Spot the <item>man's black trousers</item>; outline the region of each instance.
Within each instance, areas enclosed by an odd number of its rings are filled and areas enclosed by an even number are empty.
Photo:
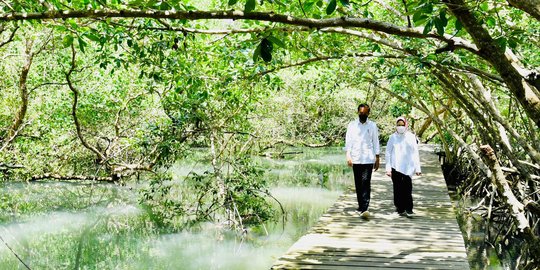
[[[358,208],[359,212],[367,211],[369,207],[370,200],[371,186],[371,179],[373,168],[373,164],[353,164],[353,169],[357,198],[359,207]]]

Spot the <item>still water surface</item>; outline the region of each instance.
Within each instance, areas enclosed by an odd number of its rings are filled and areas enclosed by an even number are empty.
[[[49,182],[22,184],[3,184],[0,213],[0,269],[27,269],[22,262],[32,269],[268,269],[276,259],[286,251],[300,236],[304,234],[337,198],[351,181],[349,171],[344,164],[343,153],[337,148],[302,150],[300,154],[291,154],[280,160],[262,158],[261,162],[267,168],[265,176],[272,184],[271,193],[285,207],[286,217],[249,230],[243,237],[228,232],[216,224],[203,224],[189,231],[171,234],[158,233],[137,202],[137,185],[120,186],[105,184],[89,185]],[[172,168],[176,178],[180,179],[191,171],[206,170],[204,166],[187,162],[181,162]]]
[[[267,223],[257,228],[250,228],[242,237],[226,231],[218,225],[208,223],[180,233],[165,234],[157,231],[148,217],[137,202],[139,194],[137,190],[141,183],[124,186],[105,184],[88,184],[45,182],[25,184],[21,183],[0,183],[0,269],[28,269],[22,262],[32,269],[241,269],[266,269],[309,229],[343,191],[353,183],[351,171],[345,166],[344,155],[340,148],[296,149],[281,159],[260,158],[260,162],[266,169],[265,176],[271,184],[271,193],[285,208],[286,215],[284,219]],[[463,215],[458,219],[464,228],[471,269],[503,269],[491,250],[483,242],[483,228],[477,222]],[[179,181],[192,171],[201,172],[209,168],[199,163],[182,161],[171,169]]]

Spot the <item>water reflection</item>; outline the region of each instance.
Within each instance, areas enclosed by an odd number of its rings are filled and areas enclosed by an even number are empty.
[[[280,160],[261,158],[259,163],[267,168],[265,176],[272,184],[271,193],[281,204],[287,214],[282,218],[250,229],[243,235],[229,232],[215,224],[202,224],[191,231],[174,234],[161,234],[137,203],[137,183],[131,186],[99,185],[86,185],[63,183],[5,184],[2,188],[2,203],[0,207],[0,235],[5,241],[0,248],[0,269],[24,269],[15,254],[33,269],[256,269],[267,269],[301,236],[307,231],[337,198],[343,188],[352,183],[350,173],[344,165],[344,153],[336,149],[302,150],[300,154],[289,155]],[[177,181],[193,171],[201,172],[209,168],[199,163],[180,162],[173,169]],[[277,202],[272,201],[277,212],[279,208]]]
[[[471,269],[488,269],[493,270],[504,269],[495,249],[485,241],[487,229],[486,228],[486,223],[480,215],[470,213],[465,209],[477,204],[473,202],[465,200],[459,200],[456,194],[451,194],[452,201],[456,206],[456,215],[458,223],[461,229],[467,252],[468,259]],[[508,269],[515,269],[513,267]]]
[[[0,269],[25,269],[13,253],[18,255],[33,269],[266,269],[308,230],[345,189],[353,184],[351,171],[345,164],[344,154],[341,148],[296,149],[281,159],[258,158],[259,163],[266,168],[265,176],[272,185],[271,194],[284,206],[286,217],[249,229],[243,236],[228,232],[217,224],[202,224],[190,231],[174,234],[161,234],[137,203],[137,183],[130,186],[117,186],[108,184],[88,185],[67,183],[45,182],[29,184],[21,183],[3,184],[0,188],[0,235],[5,243],[0,242]],[[493,248],[484,242],[485,236],[484,221],[479,217],[460,212],[457,215],[466,243],[471,269],[503,269]],[[203,173],[211,167],[190,160],[180,162],[171,169],[175,175],[174,181],[179,181],[191,172]],[[279,208],[276,202],[272,201],[277,212]],[[513,268],[510,261],[508,268]]]

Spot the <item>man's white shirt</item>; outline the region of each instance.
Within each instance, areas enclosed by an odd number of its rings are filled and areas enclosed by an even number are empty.
[[[358,119],[349,123],[347,128],[345,146],[346,151],[349,153],[353,164],[371,164],[375,163],[375,156],[380,154],[379,135],[377,125],[368,119],[365,123],[361,123]]]

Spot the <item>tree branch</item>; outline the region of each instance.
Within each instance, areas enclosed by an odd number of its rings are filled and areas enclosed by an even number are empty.
[[[34,55],[32,52],[33,40],[29,39],[26,41],[25,58],[25,62],[22,68],[21,73],[19,79],[19,91],[21,103],[14,118],[14,121],[12,125],[9,129],[7,136],[9,138],[15,139],[16,133],[20,128],[25,118],[28,107],[28,101],[29,93],[27,88],[27,84],[28,74],[29,73]]]
[[[76,54],[74,46],[72,44],[71,48],[72,52],[71,63],[71,67],[69,71],[65,75],[68,85],[74,96],[72,107],[72,115],[76,129],[77,136],[83,145],[88,149],[96,154],[101,161],[106,161],[106,156],[93,146],[90,145],[84,138],[82,134],[82,129],[78,119],[77,112],[78,99],[79,93],[78,89],[76,89],[72,83],[71,76],[74,71],[76,66],[75,62]]]
[[[510,6],[517,8],[527,13],[533,17],[537,20],[540,21],[540,5],[538,1],[536,0],[507,0]]]
[[[293,67],[300,66],[315,62],[332,60],[341,59],[349,57],[351,58],[370,57],[392,58],[401,59],[406,58],[405,56],[395,55],[379,55],[371,53],[364,54],[349,54],[341,56],[326,56],[316,57],[299,62],[286,65],[267,70],[256,74],[249,77],[262,76],[279,70]]]
[[[39,88],[46,86],[50,86],[54,85],[61,86],[67,85],[67,83],[62,83],[50,82],[46,82],[48,83],[43,83],[35,86],[28,91],[30,93],[31,93],[38,89]]]
[[[17,254],[5,240],[0,236],[0,239],[4,244],[14,255],[19,261],[20,262],[26,267],[26,269],[30,270],[31,269],[25,261],[23,261],[21,257]]]
[[[0,162],[0,171],[6,171],[16,169],[21,169],[25,168],[25,166],[18,164],[8,164]]]
[[[0,43],[0,48],[1,48],[12,41],[13,41],[13,39],[15,35],[15,34],[19,28],[19,26],[18,26],[14,28],[11,33],[7,40]],[[3,29],[2,30],[1,32],[3,32]],[[1,27],[3,28],[3,26]]]
[[[537,261],[540,257],[540,251],[539,240],[532,230],[530,226],[524,211],[525,207],[516,197],[510,187],[499,164],[498,160],[493,149],[488,145],[484,145],[480,147],[483,157],[487,164],[493,172],[491,179],[493,183],[497,188],[502,197],[506,207],[509,211],[519,231],[530,245],[531,255]],[[528,207],[533,207],[532,205]]]
[[[537,127],[540,127],[540,89],[535,86],[528,83],[527,78],[533,72],[524,68],[522,64],[509,48],[504,49],[499,46],[480,20],[475,14],[472,8],[468,6],[465,0],[442,0],[452,13],[463,25],[475,43],[479,50],[479,55],[491,64],[495,70],[499,73],[512,93],[519,101],[527,114],[535,123]]]
[[[110,182],[114,182],[114,181],[113,177],[102,177],[94,176],[72,175],[62,175],[54,173],[44,173],[46,174],[32,176],[30,180],[28,181],[36,181],[46,179],[67,180],[72,180],[89,181]]]
[[[436,115],[430,112],[420,99],[416,101],[418,102],[413,102],[394,92],[380,85],[377,81],[367,79],[374,85],[388,94],[411,106],[416,108],[423,112],[434,121],[438,125],[445,128],[450,134],[453,138],[457,140],[460,145],[469,153],[480,169],[484,172],[486,176],[491,177],[491,172],[478,154],[467,144],[463,138],[456,133],[452,128],[448,128],[446,124]]]
[[[99,9],[91,10],[60,10],[44,12],[35,12],[25,13],[17,12],[0,14],[0,21],[48,20],[47,19],[53,20],[73,18],[143,18],[162,19],[185,20],[201,20],[205,19],[216,20],[230,19],[235,20],[254,20],[286,24],[291,25],[302,26],[319,29],[329,27],[344,27],[348,28],[357,27],[405,37],[424,38],[433,38],[447,43],[452,39],[450,35],[440,36],[435,31],[425,34],[423,32],[423,28],[417,28],[401,27],[390,23],[364,18],[342,16],[342,17],[323,19],[302,18],[281,14],[276,14],[272,12],[246,12],[234,10],[222,11],[185,11],[169,10],[165,11],[151,10],[120,9],[116,10],[110,9]]]
[[[130,102],[131,102],[141,96],[143,95],[140,93],[130,98],[125,102],[125,103],[122,108],[117,111],[114,127],[115,131],[115,135],[117,138],[121,136],[120,125],[120,121],[121,113],[126,110]]]

